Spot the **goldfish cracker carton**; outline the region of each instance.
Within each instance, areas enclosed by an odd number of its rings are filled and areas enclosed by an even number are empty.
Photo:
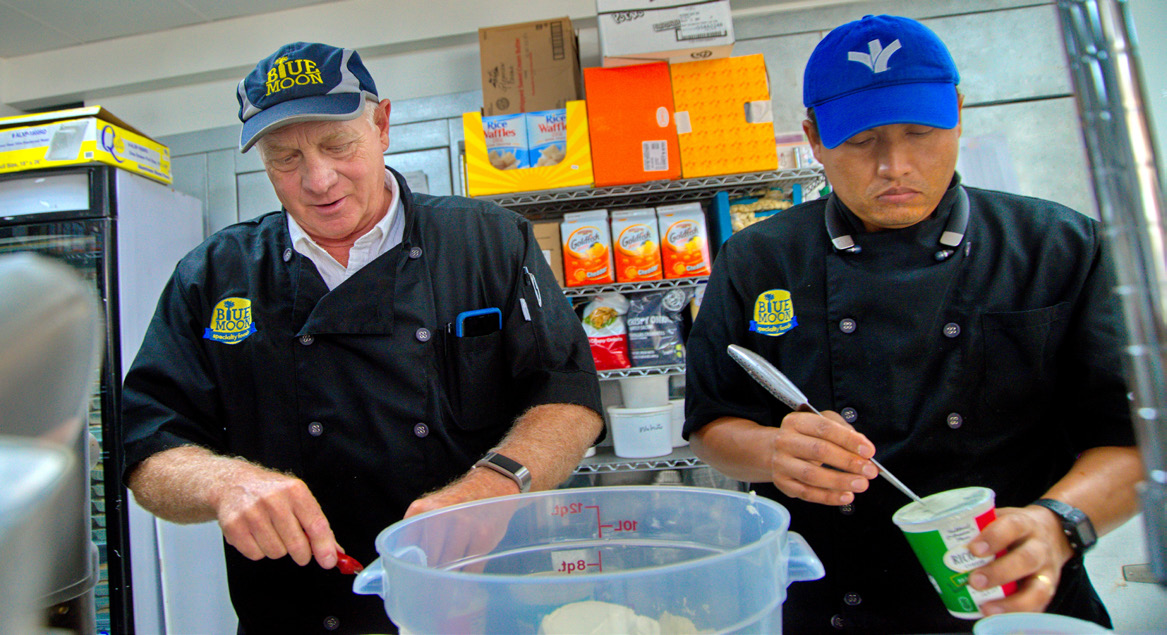
[[[488,153],[488,159],[493,167],[500,170],[531,168],[527,134],[527,121],[524,114],[520,114],[488,116],[482,118],[484,135]]]
[[[662,273],[659,237],[655,211],[651,208],[614,211],[611,216],[611,225],[616,276],[619,282],[636,282],[662,279]]]
[[[607,210],[592,210],[564,214],[561,230],[563,243],[564,271],[566,286],[571,287],[594,284],[614,283],[612,248]]]
[[[656,208],[661,239],[661,251],[664,277],[670,279],[710,275],[711,264],[705,216],[700,203],[675,204]]]

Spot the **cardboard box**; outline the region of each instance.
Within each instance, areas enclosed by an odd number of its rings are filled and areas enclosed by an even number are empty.
[[[172,182],[170,155],[169,149],[122,121],[99,105],[65,110],[4,118],[0,119],[0,173],[91,163],[104,163],[136,173],[167,184]]]
[[[481,112],[463,113],[463,127],[465,150],[467,192],[470,197],[529,191],[587,186],[593,183],[592,162],[588,131],[588,115],[584,101],[573,101],[566,104],[566,120],[567,136],[565,156],[559,163],[548,166],[501,170],[491,164],[484,135]]]
[[[550,266],[556,280],[561,288],[565,286],[564,275],[564,264],[561,240],[560,227],[558,222],[538,222],[533,224],[533,233],[542,251]]]
[[[670,68],[681,157],[682,177],[687,178],[777,170],[778,155],[774,129],[767,71],[763,55],[754,55],[672,64]]]
[[[582,96],[577,38],[569,18],[562,18],[479,29],[479,38],[483,96],[483,113],[488,116],[529,112],[564,108],[567,101],[580,100]]]
[[[597,0],[597,22],[602,66],[609,67],[641,63],[652,60],[664,60],[671,63],[731,56],[735,39],[729,0],[717,0],[701,2],[690,0]]]
[[[593,169],[596,186],[626,185],[650,181],[677,179],[680,175],[680,157],[676,130],[673,119],[673,98],[667,62],[656,62],[647,64],[610,68],[586,68],[584,72],[589,118],[589,135],[591,142]]]

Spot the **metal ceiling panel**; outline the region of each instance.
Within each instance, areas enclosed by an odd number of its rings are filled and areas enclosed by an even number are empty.
[[[47,27],[44,23],[32,18],[25,12],[12,8],[5,0],[0,0],[0,58],[56,49],[81,43],[79,40]]]
[[[336,0],[250,0],[246,2],[225,2],[221,0],[178,0],[209,20],[217,20],[262,14],[321,4]]]
[[[77,2],[73,0],[0,0],[0,5],[7,5],[67,35],[86,43],[140,33],[169,29],[204,21],[194,10],[180,2],[171,1],[105,0],[98,2]],[[7,37],[9,28],[6,24],[0,32],[0,37]]]

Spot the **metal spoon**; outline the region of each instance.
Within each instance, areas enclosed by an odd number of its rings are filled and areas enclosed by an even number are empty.
[[[810,412],[821,415],[819,411],[809,404],[806,397],[791,380],[765,359],[753,351],[731,343],[728,347],[728,354],[756,381],[778,399],[795,411]],[[914,501],[927,508],[923,500],[872,457],[870,460],[879,471],[881,476]]]

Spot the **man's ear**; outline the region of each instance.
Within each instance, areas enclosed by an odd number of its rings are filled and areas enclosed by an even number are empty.
[[[823,146],[819,134],[818,129],[814,122],[808,119],[802,121],[802,128],[810,146],[815,159],[821,163],[820,152]]]

